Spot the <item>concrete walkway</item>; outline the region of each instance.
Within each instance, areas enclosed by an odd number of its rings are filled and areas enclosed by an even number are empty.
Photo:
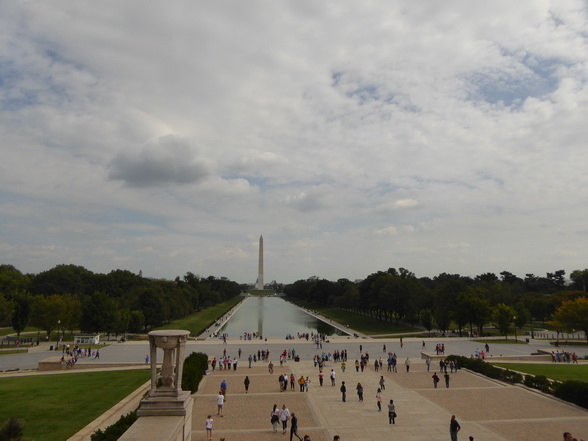
[[[460,440],[467,440],[470,435],[477,441],[548,441],[561,440],[563,431],[569,431],[579,439],[588,438],[588,411],[520,386],[512,386],[464,371],[451,375],[450,388],[446,388],[442,378],[438,389],[433,389],[432,372],[427,372],[425,363],[415,359],[408,374],[401,362],[398,373],[374,372],[372,365],[364,372],[356,372],[354,366],[343,373],[338,363],[330,363],[325,369],[324,386],[319,387],[318,370],[311,361],[289,362],[283,367],[276,366],[272,376],[260,362],[251,369],[244,362],[234,371],[217,371],[205,377],[195,395],[192,441],[206,440],[204,421],[209,413],[214,419],[214,441],[223,437],[228,441],[257,441],[289,439],[289,434],[273,433],[269,415],[274,404],[285,405],[299,418],[299,435],[310,434],[313,441],[331,441],[336,433],[344,441],[420,440],[447,441],[450,417],[454,413],[461,425]],[[307,376],[312,380],[309,392],[300,393],[297,383],[294,391],[279,392],[278,375],[283,372],[294,373],[296,379]],[[223,377],[228,383],[227,399],[224,408],[224,417],[216,416],[216,397]],[[380,375],[384,375],[386,388],[383,392],[382,412],[378,412],[375,396]],[[394,426],[388,423],[386,404],[393,398],[398,416]],[[364,402],[359,402],[355,389],[359,381],[364,388]],[[340,389],[341,380],[347,384],[347,401],[342,403]],[[330,385],[329,373],[332,367],[337,375],[335,388]],[[246,374],[252,382],[246,395],[243,383]]]

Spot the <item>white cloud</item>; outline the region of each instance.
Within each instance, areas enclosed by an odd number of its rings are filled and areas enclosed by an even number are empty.
[[[0,133],[4,147],[0,173],[0,229],[4,259],[26,272],[38,272],[67,261],[105,273],[118,266],[150,276],[171,278],[189,271],[253,282],[256,276],[256,236],[264,234],[269,278],[287,282],[310,276],[359,278],[389,266],[405,267],[419,275],[435,275],[443,271],[475,274],[506,269],[520,275],[586,267],[576,246],[585,238],[587,138],[588,134],[588,21],[584,2],[533,1],[474,3],[468,1],[401,3],[279,3],[226,1],[144,5],[140,2],[76,3],[57,1],[0,5]]]

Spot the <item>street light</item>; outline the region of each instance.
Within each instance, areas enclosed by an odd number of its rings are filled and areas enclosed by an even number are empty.
[[[56,350],[58,350],[59,346],[59,337],[56,340]],[[61,321],[59,319],[58,322],[58,333],[57,335],[59,336],[60,326]]]
[[[517,343],[517,326],[516,322],[517,318],[515,315],[513,318],[515,326],[515,343]]]

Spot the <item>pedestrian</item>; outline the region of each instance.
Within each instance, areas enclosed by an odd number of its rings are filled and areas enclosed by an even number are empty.
[[[358,398],[360,402],[363,402],[363,388],[361,384],[362,383],[358,383],[356,387]]]
[[[221,392],[225,399],[226,401],[226,397],[227,383],[225,379],[223,379],[220,385]]]
[[[446,387],[447,388],[449,388],[450,378],[449,374],[445,373],[444,376]]]
[[[428,372],[430,371],[431,359],[430,357],[427,357],[426,361],[427,371]]]
[[[384,389],[385,391],[385,380],[383,376],[381,376],[379,382],[380,389],[383,391]]]
[[[410,361],[408,357],[407,357],[405,361],[406,370],[407,374],[410,370]]]
[[[397,415],[395,411],[395,406],[392,399],[391,399],[388,405],[389,423],[390,424],[395,424],[395,419]]]
[[[248,358],[249,369],[250,368],[252,367],[252,363],[253,359],[252,355],[250,354]]]
[[[341,436],[335,435],[333,439],[333,441],[339,441],[341,440],[340,437]]]
[[[304,392],[305,390],[305,381],[304,376],[301,376],[299,380],[298,381],[300,389],[300,392]]]
[[[451,415],[450,426],[450,431],[451,441],[457,441],[458,439],[458,433],[461,429],[460,425],[456,419],[455,415]]]
[[[147,356],[146,354],[145,360],[145,364],[149,364],[150,359],[148,354]]]
[[[324,377],[323,373],[319,373],[319,384],[322,388],[323,384]]]
[[[435,372],[433,376],[432,377],[434,385],[434,388],[437,388],[439,381],[440,381],[438,376],[436,372]]]
[[[213,420],[211,417],[211,415],[208,415],[207,420],[206,418],[205,424],[207,436],[208,441],[211,441],[212,439],[213,424]]]
[[[331,385],[334,386],[335,386],[336,382],[335,383],[336,375],[336,374],[334,370],[332,368],[330,373]]]
[[[310,383],[311,381],[308,376],[305,379],[305,387],[307,393],[309,390]]]
[[[377,405],[379,413],[381,410],[382,395],[381,390],[379,387],[377,390],[376,396],[377,400]]]
[[[346,402],[346,390],[345,381],[342,381],[342,384],[340,388],[340,392],[342,393],[342,401],[345,402]]]
[[[290,439],[290,441],[292,441],[293,435],[294,435],[301,441],[302,441],[302,439],[298,434],[297,432],[298,428],[298,420],[294,412],[292,412],[291,417]]]
[[[247,394],[248,392],[249,387],[250,383],[250,380],[248,376],[246,376],[244,381],[244,385],[246,392]]]
[[[291,373],[290,378],[290,388],[293,392],[295,389],[295,377],[293,373]]]
[[[280,421],[282,422],[283,434],[285,434],[287,430],[287,425],[288,421],[290,418],[290,414],[289,409],[287,409],[285,404],[283,404],[282,408],[279,413]]]
[[[270,421],[272,425],[274,434],[276,431],[277,433],[278,424],[279,420],[280,412],[277,406],[277,404],[274,404],[270,417]]]
[[[223,416],[224,398],[225,398],[221,391],[219,391],[219,393],[217,397],[217,415],[220,415],[222,418]]]

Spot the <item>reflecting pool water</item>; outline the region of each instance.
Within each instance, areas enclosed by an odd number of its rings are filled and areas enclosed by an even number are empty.
[[[227,333],[229,337],[235,338],[246,333],[258,332],[264,337],[284,338],[288,335],[295,336],[299,333],[317,333],[329,335],[346,335],[345,333],[330,325],[306,313],[299,308],[279,297],[254,297],[247,297],[244,302],[227,323],[220,329],[218,333]]]

